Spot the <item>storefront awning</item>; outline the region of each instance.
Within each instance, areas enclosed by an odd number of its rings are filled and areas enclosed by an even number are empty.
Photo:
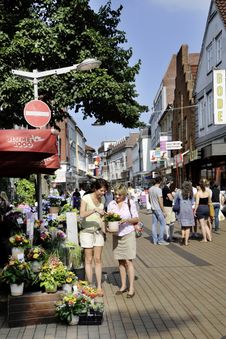
[[[42,130],[33,129],[29,130],[0,130],[0,176],[15,177],[24,177],[33,173],[41,173],[52,174],[56,169],[60,167],[59,159],[57,153],[56,136],[51,133],[51,130],[44,129]]]

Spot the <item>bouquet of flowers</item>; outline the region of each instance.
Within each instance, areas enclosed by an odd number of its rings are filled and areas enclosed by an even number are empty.
[[[77,281],[77,278],[75,274],[71,271],[66,271],[65,274],[65,283],[68,284],[72,284]]]
[[[119,221],[122,219],[120,215],[116,213],[112,212],[108,212],[105,216],[105,218],[104,218],[106,222]]]
[[[46,255],[46,253],[44,249],[38,246],[34,246],[36,247],[31,248],[28,253],[27,256],[28,261],[41,261],[45,259]]]
[[[42,231],[40,234],[40,240],[43,242],[47,242],[51,241],[51,237],[52,239],[50,232],[46,231]]]
[[[56,236],[58,240],[63,241],[66,239],[66,234],[61,230],[57,230]]]
[[[29,246],[30,245],[29,241],[26,236],[25,234],[16,234],[14,235],[9,238],[9,242],[12,247],[20,247],[24,248]]]
[[[9,284],[16,284],[27,283],[31,281],[32,279],[32,273],[29,265],[27,262],[23,261],[22,262],[16,259],[10,258],[9,263],[5,265],[1,273],[1,280],[6,283]]]
[[[81,293],[69,293],[61,300],[56,303],[56,311],[57,315],[61,321],[68,323],[72,320],[72,316],[74,315],[78,315],[82,313],[86,313],[88,310],[91,303],[91,299]]]
[[[55,196],[52,195],[48,196],[48,198],[49,206],[54,207],[59,207],[61,206],[62,198],[59,196]]]

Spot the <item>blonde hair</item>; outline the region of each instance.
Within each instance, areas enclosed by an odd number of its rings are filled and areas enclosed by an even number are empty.
[[[115,186],[114,187],[114,193],[117,194],[117,193],[123,195],[125,197],[126,197],[128,193],[128,189],[125,185],[119,184]]]
[[[8,198],[6,192],[2,191],[1,190],[0,197],[1,198],[6,201],[8,202]]]

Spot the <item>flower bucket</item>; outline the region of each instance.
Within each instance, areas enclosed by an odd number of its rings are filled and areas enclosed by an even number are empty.
[[[49,207],[49,213],[52,214],[58,214],[60,209],[58,206],[54,206],[56,207]]]
[[[14,296],[19,296],[23,295],[24,285],[24,283],[20,283],[22,284],[17,285],[19,284],[10,284],[11,295]]]
[[[16,259],[20,261],[23,261],[24,259],[24,248],[18,247],[13,247],[12,250],[12,258]]]
[[[72,325],[70,326],[77,325],[79,322],[79,316],[77,315],[72,315],[71,319],[72,320],[68,321],[68,325]]]
[[[57,286],[52,286],[54,287],[45,288],[45,292],[48,293],[56,293],[57,291]]]
[[[108,231],[111,232],[118,232],[119,230],[119,222],[117,221],[110,221],[112,222],[108,222]]]
[[[72,285],[70,284],[63,284],[62,289],[65,293],[71,293],[72,291]]]

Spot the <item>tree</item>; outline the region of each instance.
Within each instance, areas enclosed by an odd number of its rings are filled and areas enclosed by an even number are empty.
[[[70,66],[90,57],[95,57],[102,61],[101,68],[86,72],[72,72],[58,76],[50,76],[39,82],[39,93],[40,99],[46,102],[52,110],[51,124],[55,125],[57,121],[62,120],[67,114],[63,107],[82,111],[85,118],[93,116],[101,122],[110,122],[119,123],[128,128],[134,128],[142,125],[139,120],[141,113],[148,110],[147,106],[140,105],[136,100],[137,94],[135,86],[135,77],[139,71],[141,63],[140,59],[134,66],[129,66],[129,61],[132,55],[132,48],[124,49],[123,45],[126,41],[126,36],[124,32],[117,29],[120,19],[122,5],[116,10],[111,10],[111,1],[109,1],[96,13],[90,8],[88,0],[39,0],[35,1],[27,0],[3,0],[0,16],[0,96],[1,117],[0,127],[10,128],[15,124],[25,124],[23,109],[26,102],[33,99],[33,85],[26,80],[12,75],[11,69],[21,69],[29,71],[36,69],[40,71]]]

